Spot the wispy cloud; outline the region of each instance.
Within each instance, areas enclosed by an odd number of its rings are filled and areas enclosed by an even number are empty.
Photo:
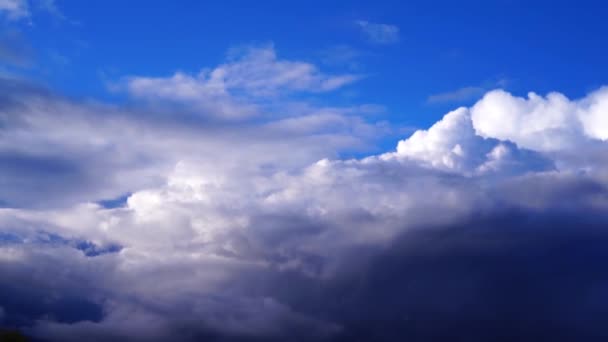
[[[10,21],[17,21],[24,20],[31,23],[32,11],[37,11],[44,12],[58,19],[65,19],[64,15],[56,4],[55,0],[38,0],[34,1],[22,0],[0,0],[0,17],[3,16]]]
[[[500,79],[496,81],[484,82],[483,84],[474,86],[466,86],[456,89],[429,95],[427,98],[427,103],[431,104],[446,103],[459,103],[464,102],[478,98],[486,92],[495,88],[505,87],[508,81],[505,79]]]
[[[394,25],[378,23],[374,23],[363,20],[357,20],[356,23],[368,40],[373,43],[380,44],[393,44],[398,42],[400,38],[400,31],[398,27]]]
[[[189,74],[180,72],[168,77],[155,77],[133,76],[126,79],[126,89],[133,97],[158,100],[167,100],[178,103],[202,107],[212,106],[216,117],[236,117],[253,112],[253,104],[267,99],[295,93],[320,93],[333,91],[357,81],[362,76],[351,73],[332,75],[321,72],[316,66],[307,62],[279,59],[272,45],[233,50],[226,62],[213,69],[206,69],[196,74]]]
[[[22,19],[30,18],[30,13],[28,3],[26,0],[0,0],[0,13],[10,20],[14,21]]]
[[[444,92],[439,93],[431,95],[427,98],[427,103],[437,103],[456,102],[460,102],[472,99],[479,96],[483,94],[486,88],[475,86],[467,86],[455,90]]]
[[[48,13],[58,19],[66,19],[65,15],[63,13],[56,4],[55,0],[38,0],[37,4],[39,9]]]

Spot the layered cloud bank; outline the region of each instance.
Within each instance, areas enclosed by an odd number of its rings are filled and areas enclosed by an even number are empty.
[[[401,140],[393,151],[358,159],[338,159],[339,151],[361,148],[386,128],[367,116],[374,106],[326,108],[285,98],[283,92],[329,92],[357,79],[354,75],[328,76],[308,63],[280,60],[271,48],[248,50],[214,69],[195,76],[179,74],[165,78],[127,77],[124,89],[135,97],[180,103],[155,111],[141,102],[129,108],[94,102],[77,102],[24,83],[3,82],[0,103],[0,273],[0,324],[21,329],[31,336],[52,341],[165,340],[290,340],[294,341],[488,339],[600,340],[607,336],[603,324],[608,317],[608,272],[604,269],[608,199],[607,188],[608,91],[604,87],[576,101],[557,93],[519,97],[498,89],[487,93],[473,107],[453,110],[432,126]]]

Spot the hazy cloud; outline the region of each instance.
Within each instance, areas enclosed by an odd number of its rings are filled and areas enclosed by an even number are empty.
[[[359,20],[355,22],[359,28],[364,35],[370,42],[378,44],[393,44],[398,42],[400,38],[399,35],[400,31],[398,27],[394,25],[385,24],[377,23],[373,23],[363,20]]]
[[[9,20],[16,20],[25,19],[30,17],[30,12],[28,2],[27,0],[0,0],[0,14],[4,14]]]
[[[459,102],[473,99],[478,97],[483,94],[486,90],[481,87],[468,86],[467,87],[460,88],[453,91],[445,92],[431,95],[427,98],[427,102],[430,103],[457,102]]]
[[[262,47],[251,47],[233,50],[228,61],[212,69],[205,69],[195,76],[179,72],[170,77],[160,77],[156,78],[135,76],[126,78],[126,89],[132,95],[139,98],[167,100],[203,108],[213,117],[235,118],[253,115],[256,111],[256,104],[265,99],[301,92],[318,93],[333,91],[358,80],[360,76],[352,74],[332,75],[323,74],[315,65],[306,62],[283,60],[279,59],[272,45]]]

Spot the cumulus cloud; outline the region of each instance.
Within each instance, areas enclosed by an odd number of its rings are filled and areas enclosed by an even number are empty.
[[[378,23],[374,23],[367,21],[363,20],[359,20],[355,22],[359,28],[366,38],[371,42],[377,44],[393,44],[399,42],[399,33],[400,31],[398,27],[394,25]]]
[[[0,227],[0,305],[5,311],[4,325],[18,328],[32,336],[53,341],[162,340],[251,340],[346,341],[354,339],[401,340],[524,338],[532,336],[547,340],[591,339],[604,331],[608,275],[604,269],[608,201],[606,159],[597,158],[605,149],[604,88],[576,101],[559,94],[521,98],[503,91],[491,91],[470,108],[463,107],[447,113],[440,121],[399,141],[393,151],[356,159],[339,159],[338,153],[372,138],[381,125],[369,122],[364,115],[370,107],[325,107],[282,101],[279,110],[250,121],[209,120],[189,110],[153,111],[146,107],[124,108],[91,101],[76,102],[28,84],[4,83],[0,98],[0,157],[2,162]],[[170,101],[183,88],[210,97],[227,97],[241,101],[279,96],[281,92],[318,91],[331,78],[305,63],[278,60],[273,51],[265,49],[240,55],[197,78],[184,75],[182,81],[155,79],[141,89]],[[116,197],[125,198],[123,205],[103,206],[98,200]],[[242,67],[253,61],[267,72]]]
[[[475,133],[468,108],[462,107],[445,115],[443,119],[436,123],[428,130],[420,130],[416,132],[409,138],[398,143],[396,152],[383,155],[383,159],[396,158],[406,158],[418,161],[435,168],[470,174],[471,173],[483,174],[496,171],[505,172],[513,171],[519,173],[526,171],[539,171],[551,169],[552,164],[550,160],[533,151],[520,149],[508,141],[502,141],[491,138],[483,138]]]

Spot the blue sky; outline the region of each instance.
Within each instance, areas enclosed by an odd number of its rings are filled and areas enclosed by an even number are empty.
[[[272,43],[281,58],[310,61],[327,71],[353,71],[367,75],[364,80],[323,100],[338,103],[375,103],[387,107],[388,120],[418,127],[428,126],[455,104],[470,104],[482,94],[484,89],[503,88],[516,93],[560,91],[571,97],[578,97],[602,84],[608,72],[602,65],[606,49],[603,43],[608,27],[604,19],[606,10],[600,2],[583,1],[572,7],[568,2],[494,1],[486,5],[478,1],[452,2],[362,2],[352,1],[285,3],[278,1],[264,1],[255,5],[241,2],[157,1],[100,1],[86,2],[63,0],[56,3],[61,16],[33,7],[30,21],[10,22],[7,26],[22,32],[31,62],[28,67],[15,70],[70,95],[120,100],[108,92],[107,84],[126,75],[168,75],[178,70],[193,72],[220,64],[230,48],[242,45]],[[357,21],[391,25],[398,29],[398,40],[376,44],[365,36]],[[427,99],[437,94],[448,94],[433,102]]]
[[[0,340],[6,329],[17,330],[36,341],[206,341],[239,342],[270,341],[335,342],[362,341],[605,341],[608,316],[608,71],[605,65],[608,5],[598,1],[306,1],[164,1],[0,0]]]

